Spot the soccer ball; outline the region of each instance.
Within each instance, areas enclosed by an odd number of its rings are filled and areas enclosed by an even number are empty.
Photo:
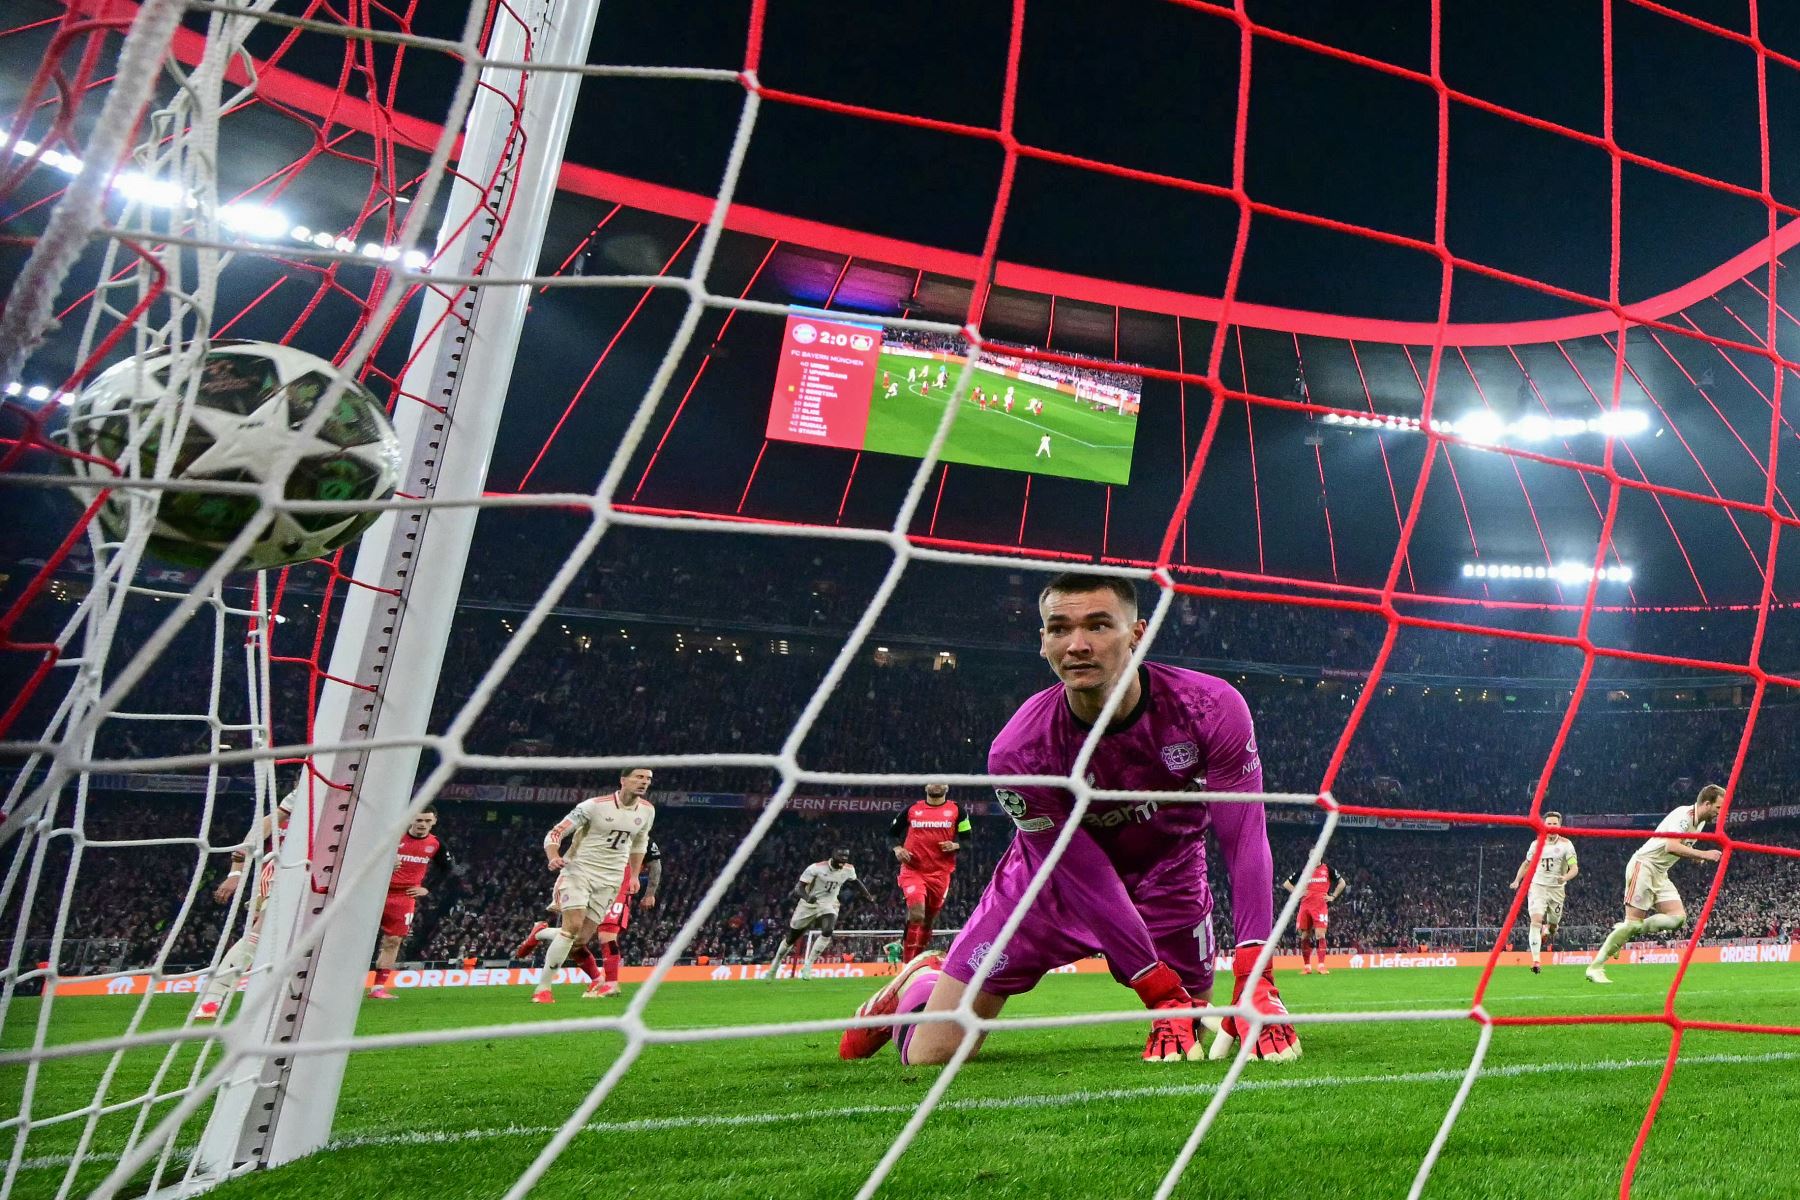
[[[379,401],[360,383],[348,381],[329,415],[311,435],[298,430],[341,372],[328,360],[281,344],[249,341],[216,341],[203,356],[192,409],[169,472],[170,480],[260,483],[281,457],[298,453],[282,492],[287,499],[362,501],[392,498],[401,474],[400,445]],[[119,363],[96,378],[72,404],[63,441],[75,450],[105,462],[74,460],[84,500],[117,477],[104,463],[116,463],[125,477],[152,478],[166,432],[178,427],[179,403],[158,404],[172,389],[185,393],[186,381],[170,381],[174,355],[163,350]],[[147,549],[161,559],[184,566],[209,566],[258,512],[256,496],[171,488],[161,492]],[[247,570],[281,567],[309,561],[351,543],[377,519],[377,511],[278,513],[235,567]],[[135,502],[127,488],[112,491],[97,515],[108,538],[123,537]]]

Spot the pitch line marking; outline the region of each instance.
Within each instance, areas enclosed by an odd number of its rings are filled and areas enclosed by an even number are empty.
[[[753,1127],[867,1116],[910,1116],[915,1105],[894,1104],[743,1114],[713,1114],[589,1122],[582,1133],[637,1133],[687,1129]],[[1212,1095],[1219,1087],[1218,1082],[1080,1090],[1066,1093],[945,1100],[938,1109],[963,1112],[1070,1107],[1098,1102]],[[512,1138],[544,1138],[556,1133],[560,1126],[511,1126],[485,1129],[420,1131],[349,1136],[332,1140],[323,1150],[444,1145]],[[1336,1087],[1456,1083],[1464,1077],[1464,1068],[1381,1075],[1321,1076],[1240,1080],[1233,1091],[1276,1091]],[[1661,1057],[1576,1063],[1562,1062],[1514,1064],[1481,1069],[1479,1079],[1565,1073],[1612,1072],[1663,1067],[1665,1059]],[[1678,1065],[1741,1065],[1800,1061],[1800,1052],[1769,1052],[1760,1054],[1717,1054],[1680,1058]],[[71,1163],[71,1155],[45,1155],[22,1161],[22,1170],[63,1169]],[[117,1153],[88,1153],[84,1162],[117,1161]]]

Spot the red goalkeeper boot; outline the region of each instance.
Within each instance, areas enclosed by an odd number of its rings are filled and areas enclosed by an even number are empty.
[[[942,954],[927,950],[902,966],[897,974],[857,1009],[854,1015],[858,1017],[880,1017],[894,1014],[907,986],[920,971],[942,969]],[[877,1053],[892,1037],[891,1025],[848,1028],[840,1040],[839,1055],[844,1060],[865,1059]]]

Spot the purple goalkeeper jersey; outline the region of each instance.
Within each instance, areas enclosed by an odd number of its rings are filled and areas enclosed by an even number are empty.
[[[1053,910],[1079,914],[1093,944],[1126,977],[1159,958],[1146,927],[1161,896],[1207,892],[1204,834],[1210,829],[1219,842],[1231,888],[1236,943],[1266,941],[1273,924],[1273,869],[1261,803],[1182,803],[1095,801],[1090,807],[1045,888]],[[1154,791],[1262,791],[1262,773],[1250,713],[1242,696],[1226,680],[1158,663],[1141,667],[1142,699],[1101,737],[1086,776],[1094,788]],[[1071,714],[1060,683],[1029,698],[995,739],[989,754],[989,772],[1008,775],[1064,775],[1070,771],[1090,727]],[[996,915],[1018,897],[1066,822],[1074,798],[1055,787],[998,787],[996,795],[1018,830],[998,865],[981,906]],[[1019,934],[1027,937],[1034,918],[1029,915]]]

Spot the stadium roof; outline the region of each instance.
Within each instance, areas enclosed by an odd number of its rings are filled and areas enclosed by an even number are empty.
[[[1025,10],[1013,128],[1027,150],[1010,193],[982,328],[992,335],[1174,371],[1205,369],[1240,213],[1231,189],[1238,102],[1247,102],[1243,192],[1255,203],[1219,371],[1224,387],[1342,412],[1228,404],[1176,557],[1215,568],[1367,586],[1384,576],[1425,441],[1347,417],[1418,419],[1444,270],[1433,252],[1440,112],[1445,123],[1444,245],[1453,256],[1449,336],[1434,415],[1513,427],[1533,453],[1599,467],[1604,438],[1523,438],[1532,421],[1592,421],[1613,399],[1612,314],[1573,298],[1608,296],[1614,193],[1607,138],[1619,145],[1619,299],[1668,327],[1630,333],[1620,403],[1649,422],[1641,435],[1616,442],[1620,475],[1648,483],[1622,496],[1612,559],[1636,570],[1627,595],[1645,604],[1753,601],[1769,539],[1762,503],[1775,372],[1754,352],[1772,325],[1789,360],[1797,322],[1768,300],[1770,260],[1794,238],[1787,206],[1800,204],[1800,155],[1786,153],[1800,92],[1800,11],[1763,5],[1768,121],[1759,120],[1758,59],[1742,14],[1623,1],[1606,8],[1444,5],[1435,87],[1430,5],[1247,4],[1251,30],[1210,4],[1034,2]],[[777,1],[768,6],[756,76],[765,94],[712,289],[880,313],[961,319],[997,193],[1003,148],[994,138],[1007,78],[1011,7],[916,3],[861,10]],[[602,77],[586,82],[545,261],[591,272],[683,270],[695,217],[715,189],[746,93],[738,82]],[[628,476],[641,503],[826,523],[886,524],[913,467],[910,461],[762,442],[774,351],[769,318],[745,317],[713,346],[695,346],[675,385],[706,372],[678,423],[658,413],[663,453]],[[678,316],[680,300],[587,291],[535,309],[493,486],[545,488],[589,488]],[[941,537],[1128,558],[1152,558],[1206,421],[1205,388],[1151,379],[1130,488],[950,467],[929,518]],[[1574,588],[1464,581],[1463,563],[1591,561],[1606,497],[1600,474],[1458,446],[1435,469],[1401,586],[1461,595],[1573,601]],[[742,68],[750,4],[605,3],[590,62]],[[308,33],[263,78],[264,94],[303,111],[337,80],[341,48]],[[406,57],[401,140],[429,141],[454,64],[416,50]],[[247,186],[287,160],[306,127],[265,107],[235,116],[261,135],[227,172]],[[317,159],[282,202],[325,229],[353,166]],[[444,4],[417,14],[414,34],[455,37],[463,14]],[[1777,510],[1800,486],[1783,452]],[[619,328],[627,330],[585,393],[582,382]],[[252,45],[266,54],[281,38],[268,29]],[[1599,66],[1613,64],[1610,106]]]

